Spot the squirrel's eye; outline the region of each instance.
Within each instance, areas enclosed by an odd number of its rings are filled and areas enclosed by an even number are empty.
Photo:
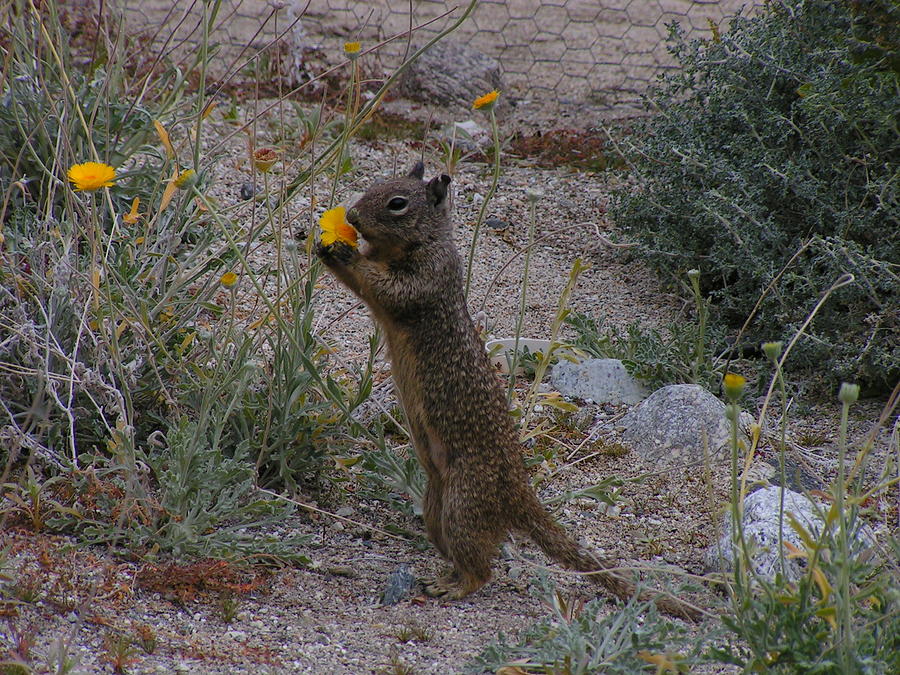
[[[387,205],[387,207],[389,210],[398,214],[405,212],[408,206],[408,200],[404,197],[400,196],[396,196],[391,198]]]

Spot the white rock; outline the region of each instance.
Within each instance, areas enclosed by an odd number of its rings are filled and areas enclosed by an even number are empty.
[[[612,403],[637,404],[649,395],[649,390],[641,384],[626,371],[621,361],[617,359],[587,359],[577,364],[567,360],[560,360],[553,368],[551,374],[551,382],[554,388],[565,396],[569,396],[601,403]]]
[[[801,558],[789,559],[785,550],[783,569],[778,549],[778,533],[780,522],[782,542],[787,542],[803,551],[804,545],[800,536],[792,527],[786,514],[790,513],[814,538],[818,538],[824,528],[824,520],[820,516],[814,503],[802,494],[788,490],[784,491],[784,517],[781,516],[780,503],[781,487],[771,486],[757,490],[744,499],[742,528],[744,539],[748,544],[751,564],[757,575],[770,581],[774,580],[776,572],[781,571],[784,578],[790,581],[797,581],[805,572],[805,564]],[[732,542],[732,520],[730,510],[725,515],[718,541],[706,551],[705,558],[708,569],[723,572],[733,571],[734,549]],[[858,553],[873,546],[875,542],[874,533],[869,527],[858,523],[856,529],[852,534],[851,550]]]

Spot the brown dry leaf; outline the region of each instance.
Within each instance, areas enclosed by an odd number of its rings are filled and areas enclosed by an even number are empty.
[[[176,167],[171,178],[168,181],[160,202],[160,206],[159,211],[162,212],[169,204],[178,188],[175,184],[175,182],[178,177],[178,169]]]
[[[175,159],[175,152],[169,137],[168,133],[161,123],[157,120],[153,120],[153,124],[162,143],[166,151],[166,153],[169,159]]]

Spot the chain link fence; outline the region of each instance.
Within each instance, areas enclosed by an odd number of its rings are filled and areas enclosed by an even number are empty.
[[[602,111],[632,107],[652,79],[673,65],[665,40],[670,22],[678,22],[690,36],[706,36],[727,17],[754,7],[743,0],[480,0],[471,16],[452,37],[496,58],[500,65],[507,94],[559,104],[586,103]],[[410,48],[425,42],[459,16],[467,4],[462,0],[374,0],[367,2],[339,0],[222,0],[210,28],[210,40],[217,45],[218,77],[232,77],[253,61],[280,59],[279,72],[294,84],[343,59],[342,44],[357,39],[367,46],[390,40],[372,55],[374,68],[387,74],[399,64]],[[196,50],[202,34],[203,3],[168,0],[118,0],[130,32],[138,32],[145,45],[174,56]]]

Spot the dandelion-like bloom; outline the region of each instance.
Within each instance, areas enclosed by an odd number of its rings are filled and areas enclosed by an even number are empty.
[[[352,42],[346,42],[344,45],[344,50],[347,55],[353,57],[359,54],[361,47],[361,43],[357,41]]]
[[[220,284],[224,287],[229,289],[235,286],[237,282],[238,278],[237,274],[233,272],[225,272],[220,278]]]
[[[499,90],[494,90],[474,100],[473,109],[480,109],[484,108],[490,110],[494,105],[500,94]]]
[[[319,222],[322,232],[320,238],[322,246],[329,246],[337,242],[343,242],[355,248],[357,245],[357,231],[346,220],[346,211],[343,206],[339,206],[325,211],[321,217]]]
[[[267,173],[278,159],[276,151],[271,148],[261,148],[253,152],[253,160],[255,168],[262,173]]]
[[[734,400],[739,398],[743,390],[746,383],[746,378],[736,373],[726,373],[723,379],[723,384],[726,395],[729,399]]]
[[[67,175],[69,180],[74,186],[76,190],[85,191],[95,191],[102,187],[112,187],[116,178],[115,169],[111,166],[103,163],[93,162],[87,162],[74,165],[68,170]]]

